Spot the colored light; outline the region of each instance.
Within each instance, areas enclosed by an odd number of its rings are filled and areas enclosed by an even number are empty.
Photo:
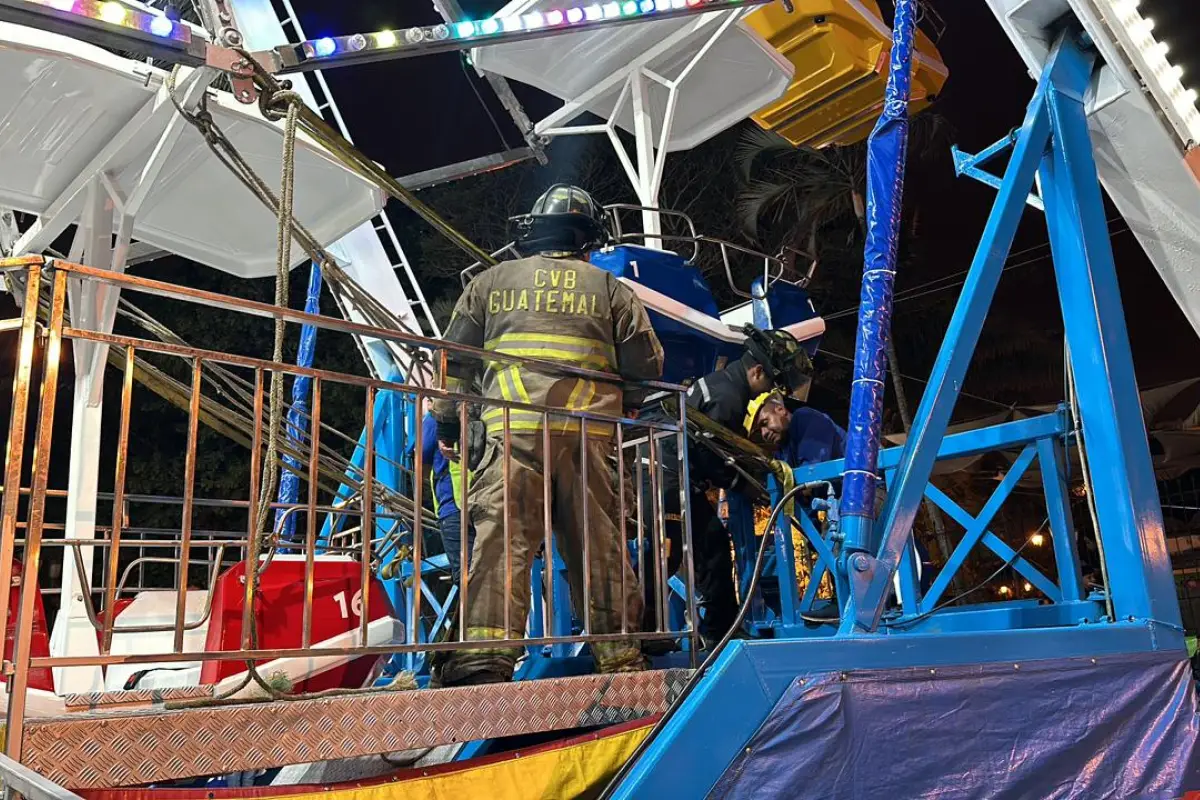
[[[1023,585],[1023,590],[1027,592],[1032,591],[1032,586],[1029,582],[1025,582]]]
[[[585,14],[583,10],[578,8],[572,8],[567,10],[566,15],[567,21],[572,24],[578,23],[584,19]]]
[[[522,29],[522,24],[519,16],[509,16],[502,19],[502,27],[507,32],[514,32]]]
[[[1176,65],[1171,67],[1167,70],[1167,74],[1171,79],[1180,80],[1183,78],[1184,72],[1183,67]]]
[[[1011,593],[1011,588],[1005,585],[999,587],[999,594],[1007,596]]]
[[[655,11],[656,7],[655,0],[641,0],[640,8],[643,13],[649,13]]]
[[[375,45],[382,48],[388,48],[396,46],[398,42],[398,38],[392,30],[378,32],[374,35]]]
[[[687,0],[672,0],[671,7],[675,9],[679,9],[686,8],[687,4]]]
[[[156,15],[152,19],[149,26],[150,32],[156,36],[165,37],[170,36],[175,28],[172,21],[165,17]]]
[[[324,57],[332,55],[336,50],[336,44],[335,40],[329,37],[324,37],[314,41],[314,51],[317,57]]]
[[[455,25],[455,35],[460,38],[466,38],[475,34],[475,23],[469,22],[460,22]],[[490,20],[485,20],[481,27],[484,33],[487,33],[486,26],[486,22],[495,22]]]
[[[121,24],[124,22],[128,12],[124,6],[117,2],[110,1],[101,4],[98,15],[100,20],[113,24]]]
[[[1030,544],[1039,547],[1045,544],[1045,538],[1043,534],[1039,533],[1036,533],[1030,537]]]
[[[564,16],[561,10],[555,10],[547,11],[545,18],[548,25],[554,26],[563,24],[564,20]]]
[[[621,7],[619,3],[615,2],[609,2],[603,8],[603,14],[604,18],[609,19],[620,16],[621,12]]]
[[[529,29],[534,29],[542,27],[544,24],[544,20],[541,14],[537,12],[533,12],[524,16],[524,26]]]
[[[597,5],[593,5],[587,7],[584,11],[584,15],[588,21],[593,21],[601,19],[604,14],[603,9]]]
[[[75,4],[74,0],[50,0],[49,5],[57,10],[68,11],[73,10]]]
[[[627,0],[627,2],[623,3],[621,9],[621,13],[624,15],[632,15],[637,13],[638,9],[638,4],[632,0]]]

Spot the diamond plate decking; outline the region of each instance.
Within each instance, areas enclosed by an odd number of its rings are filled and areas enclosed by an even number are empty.
[[[107,788],[382,753],[510,735],[620,723],[662,712],[681,690],[690,673],[686,669],[589,676],[437,690],[389,691],[313,699],[163,711],[129,711],[122,713],[74,713],[64,718],[31,720],[27,723],[22,762],[54,782],[75,789]]]

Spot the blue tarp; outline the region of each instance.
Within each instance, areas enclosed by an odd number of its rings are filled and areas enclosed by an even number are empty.
[[[288,440],[293,443],[303,443],[309,440],[310,421],[308,413],[308,397],[312,378],[298,375],[293,378],[292,395],[292,404],[286,416],[285,430]],[[284,455],[284,461],[290,468],[282,468],[279,483],[278,502],[282,504],[292,504],[297,503],[300,479],[297,473],[306,467],[290,455]],[[316,327],[311,325],[303,325],[296,360],[296,365],[307,368],[312,366],[316,340]],[[311,314],[319,314],[322,279],[320,268],[314,261],[310,266],[310,273],[304,312]],[[278,508],[275,517],[275,527],[282,541],[293,541],[297,515],[288,513],[285,518],[286,509]],[[281,519],[283,524],[280,530]]]
[[[911,91],[911,67],[916,29],[916,0],[897,0],[890,66],[882,115],[870,137],[868,148],[866,217],[867,233],[848,431],[842,516],[874,519],[877,457],[880,447],[886,371],[886,345],[890,332],[893,303],[893,286],[901,223],[908,134],[908,107]],[[867,541],[850,542],[857,547],[871,546]]]
[[[798,677],[711,793],[712,798],[819,798],[823,800],[858,800],[862,798],[958,800],[1004,799],[1175,800],[1200,787],[1195,686],[1190,666],[1182,652],[1159,653],[969,666],[811,674]]]

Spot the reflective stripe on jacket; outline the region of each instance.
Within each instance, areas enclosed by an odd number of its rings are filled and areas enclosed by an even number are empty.
[[[496,265],[472,280],[460,298],[443,339],[502,355],[537,359],[606,373],[629,380],[652,380],[661,377],[663,353],[644,308],[632,291],[608,272],[578,259],[535,256]],[[483,397],[612,417],[622,414],[623,391],[620,385],[497,360],[480,363],[478,359],[451,352],[447,354],[447,389],[462,392],[482,369]],[[514,435],[540,432],[545,418],[544,412],[508,407],[507,428]],[[490,436],[501,436],[505,427],[505,406],[485,406],[481,416]],[[579,432],[580,418],[549,414],[552,433]],[[455,412],[452,401],[434,402],[434,415],[445,421]],[[589,433],[602,436],[612,434],[611,423],[588,422]]]

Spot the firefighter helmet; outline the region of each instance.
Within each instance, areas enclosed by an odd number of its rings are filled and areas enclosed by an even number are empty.
[[[764,331],[752,325],[746,325],[744,329],[746,336],[746,353],[755,362],[763,366],[774,385],[786,394],[793,395],[808,387],[811,382],[814,369],[810,357],[793,335],[783,330]]]
[[[565,184],[556,184],[548,189],[535,203],[529,214],[511,218],[516,227],[516,247],[523,255],[546,254],[578,254],[592,248],[604,245],[609,238],[604,209],[585,190]]]

